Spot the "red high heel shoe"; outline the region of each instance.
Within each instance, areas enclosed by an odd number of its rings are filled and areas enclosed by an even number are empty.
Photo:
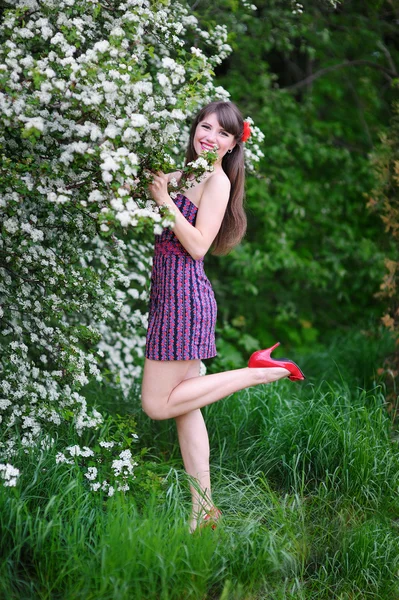
[[[297,364],[287,359],[272,359],[270,355],[273,350],[280,345],[280,341],[270,348],[254,352],[249,359],[248,365],[250,368],[267,367],[282,367],[286,369],[292,374],[287,377],[291,380],[294,381],[304,380],[306,378]]]

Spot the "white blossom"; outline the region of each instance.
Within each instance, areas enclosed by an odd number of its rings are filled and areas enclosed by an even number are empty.
[[[90,480],[95,480],[97,477],[98,471],[96,467],[89,467],[86,473],[85,472],[85,477]]]
[[[111,441],[107,442],[108,441],[100,441],[99,444],[102,447],[109,449],[114,447],[115,443],[116,442]]]
[[[15,487],[20,474],[20,471],[9,463],[4,464],[0,464],[0,476],[3,480],[3,485],[6,487]]]
[[[40,131],[44,131],[44,122],[42,117],[34,117],[26,120],[25,127],[26,131],[32,128],[34,128]]]

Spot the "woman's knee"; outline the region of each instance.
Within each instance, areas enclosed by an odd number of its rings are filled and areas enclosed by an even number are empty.
[[[148,398],[142,395],[142,408],[144,412],[147,416],[153,420],[164,420],[169,418],[165,409],[164,403],[159,401],[159,400],[155,402]]]

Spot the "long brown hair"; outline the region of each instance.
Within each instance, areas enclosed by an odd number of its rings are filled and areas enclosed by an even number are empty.
[[[193,140],[198,123],[205,119],[210,114],[215,113],[219,123],[223,129],[234,136],[236,144],[231,153],[226,153],[222,160],[222,167],[231,182],[230,196],[224,217],[218,233],[212,245],[212,254],[221,255],[226,254],[234,248],[241,240],[245,233],[247,222],[243,206],[245,173],[243,143],[241,139],[243,132],[243,118],[238,108],[232,102],[214,101],[202,108],[194,120],[191,128],[188,148],[186,154],[186,164],[195,160],[198,156],[194,148]]]

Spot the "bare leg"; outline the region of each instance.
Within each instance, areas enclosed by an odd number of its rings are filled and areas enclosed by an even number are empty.
[[[190,530],[193,531],[196,527],[198,523],[212,507],[209,458],[210,453],[209,448],[209,441],[206,426],[202,415],[199,408],[186,414],[176,417],[176,422],[181,452],[186,472],[191,476],[193,481],[190,485],[192,500],[192,512],[190,524]]]
[[[205,514],[205,510],[212,509],[209,458],[210,454],[208,434],[204,420],[200,410],[198,409],[175,418],[176,423],[180,447],[185,469],[187,473],[192,479],[190,486],[192,498],[192,513],[190,523],[190,530],[193,531]],[[193,361],[186,374],[185,379],[199,376],[200,364],[200,360]]]
[[[265,368],[244,368],[210,375],[187,378],[189,372],[198,361],[155,361],[146,359],[144,369],[142,389],[142,401],[143,409],[150,418],[158,420],[174,418],[213,403],[235,392],[248,387],[278,380],[289,375],[289,371],[281,367]]]

